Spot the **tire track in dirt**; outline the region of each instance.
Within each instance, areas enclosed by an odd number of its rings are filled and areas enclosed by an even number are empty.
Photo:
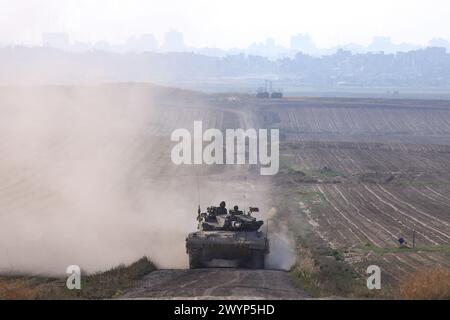
[[[272,270],[215,269],[195,269],[193,270],[161,270],[155,271],[146,276],[138,282],[137,286],[124,293],[121,299],[233,299],[305,299],[309,296],[293,285],[288,272]]]

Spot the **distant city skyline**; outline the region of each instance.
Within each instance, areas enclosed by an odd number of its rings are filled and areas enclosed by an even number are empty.
[[[257,55],[275,59],[286,57],[292,57],[299,52],[315,56],[330,55],[341,49],[354,53],[383,52],[387,54],[399,52],[405,52],[419,49],[427,47],[441,47],[450,52],[450,42],[443,39],[433,39],[423,46],[408,43],[396,44],[388,37],[380,36],[374,37],[369,45],[365,46],[353,43],[344,44],[328,48],[319,48],[308,34],[296,34],[291,36],[289,46],[285,47],[277,44],[274,39],[269,37],[263,42],[257,43],[253,43],[249,46],[244,48],[234,48],[227,50],[209,47],[204,48],[188,46],[185,42],[183,33],[175,30],[170,30],[164,34],[163,42],[159,42],[155,36],[150,33],[131,36],[126,42],[119,44],[113,44],[104,40],[93,43],[74,41],[70,39],[70,35],[66,33],[43,33],[40,46],[74,52],[85,52],[95,50],[120,53],[125,53],[134,52],[138,53],[145,52],[193,52],[211,56],[224,56],[232,54],[238,54]]]
[[[71,38],[71,34],[64,32],[46,32],[41,34],[40,40],[32,43],[12,43],[0,42],[0,46],[25,46],[34,47],[38,46],[51,47],[59,49],[80,52],[86,51],[94,49],[117,52],[143,52],[147,51],[156,52],[174,52],[195,51],[196,49],[213,50],[218,50],[224,53],[229,52],[235,53],[245,51],[249,51],[250,54],[269,48],[280,51],[290,49],[294,52],[303,52],[309,54],[316,55],[331,54],[339,49],[349,50],[355,53],[362,52],[376,52],[383,51],[387,53],[401,52],[429,47],[443,47],[450,51],[450,40],[442,38],[432,38],[422,44],[402,42],[404,43],[395,43],[391,37],[384,35],[377,35],[373,36],[368,44],[364,44],[352,42],[343,42],[337,45],[326,47],[320,47],[315,41],[311,35],[307,33],[299,33],[290,35],[288,45],[279,44],[274,38],[269,36],[261,41],[251,43],[246,47],[237,47],[225,48],[210,46],[202,46],[198,47],[187,44],[183,33],[175,29],[171,29],[163,33],[163,37],[158,37],[152,33],[133,34],[123,42],[110,42],[104,39],[99,39],[92,42],[88,41],[86,42]],[[266,56],[272,54],[260,54]]]
[[[220,90],[219,82],[238,81],[240,90],[253,90],[268,78],[278,84],[284,81],[283,87],[303,87],[330,90],[348,88],[384,88],[386,93],[396,95],[400,88],[427,88],[448,91],[450,84],[450,55],[445,48],[427,48],[394,54],[372,53],[353,54],[349,51],[339,50],[334,53],[318,57],[304,54],[296,54],[291,57],[272,59],[252,54],[239,54],[219,56],[206,55],[199,50],[174,54],[161,52],[152,54],[118,53],[93,50],[81,54],[40,47],[17,47],[0,48],[0,69],[5,72],[0,73],[0,83],[28,84],[85,83],[122,82],[150,82],[179,87],[195,89],[199,82],[213,80],[210,84]],[[67,38],[62,35],[54,35],[49,39],[57,44],[67,43]],[[270,39],[265,45],[275,46]],[[180,38],[174,37],[176,46],[179,42]],[[246,82],[247,89],[240,87]]]
[[[380,0],[376,1],[362,0],[332,0],[298,1],[280,0],[276,2],[260,0],[193,0],[189,1],[175,0],[35,0],[0,0],[0,45],[18,44],[39,46],[42,33],[67,33],[74,42],[94,44],[103,41],[116,45],[125,43],[132,35],[152,34],[159,43],[163,42],[165,32],[172,29],[183,33],[185,45],[200,48],[207,47],[225,49],[248,47],[255,43],[264,43],[267,38],[272,38],[277,46],[290,47],[290,36],[297,34],[309,34],[318,48],[330,48],[349,43],[365,46],[369,45],[375,36],[390,37],[395,44],[408,43],[418,46],[426,46],[431,39],[450,39],[450,3],[446,0]]]

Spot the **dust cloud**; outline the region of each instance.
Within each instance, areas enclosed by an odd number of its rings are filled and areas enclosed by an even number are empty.
[[[275,208],[271,208],[267,214],[266,220],[267,220],[269,224],[268,233],[270,241],[270,253],[266,258],[266,268],[273,269],[290,270],[296,262],[295,242],[284,219],[279,218],[278,212]]]
[[[218,205],[221,200],[226,200],[229,207],[236,204],[241,207],[258,206],[261,210],[261,219],[272,218],[270,229],[271,252],[267,260],[268,268],[289,269],[293,263],[292,241],[287,237],[287,228],[276,219],[276,211],[270,209],[270,178],[248,173],[248,168],[240,166],[181,168],[172,164],[170,157],[172,145],[170,138],[172,119],[178,115],[169,114],[159,96],[153,95],[148,87],[134,84],[74,87],[55,86],[29,87],[0,87],[0,272],[21,272],[35,274],[64,274],[67,266],[74,264],[89,272],[105,270],[123,263],[130,263],[146,255],[161,268],[187,268],[188,259],[185,249],[185,236],[196,229],[196,210],[199,203],[204,211],[208,205]],[[183,119],[182,126],[189,127],[193,119]]]
[[[147,254],[160,267],[181,268],[187,265],[184,243],[185,235],[196,227],[191,210],[193,206],[189,192],[169,192],[170,187],[174,191],[184,183],[174,183],[173,179],[158,179],[153,175],[156,164],[163,166],[170,162],[170,153],[164,149],[164,141],[147,134],[146,129],[152,119],[153,101],[144,90],[122,90],[120,97],[116,94],[117,88],[109,87],[75,88],[53,87],[27,88],[0,88],[0,272],[22,272],[36,274],[63,274],[68,265],[75,264],[90,272],[107,269],[122,263],[129,263]]]

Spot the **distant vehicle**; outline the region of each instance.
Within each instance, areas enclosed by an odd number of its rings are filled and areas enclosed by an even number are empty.
[[[257,93],[256,96],[258,99],[281,99],[283,98],[283,94],[281,90],[272,90],[272,81],[268,80],[265,80],[265,84],[264,88],[259,88]]]
[[[202,213],[199,207],[197,220],[199,221],[198,227],[198,231],[189,234],[186,240],[186,248],[189,255],[189,267],[192,269],[214,267],[236,267],[252,269],[264,269],[265,263],[265,255],[269,253],[269,244],[267,235],[259,230],[264,222],[257,219],[250,214],[256,212],[260,212],[258,208],[250,207],[247,213],[239,210],[237,206],[232,210],[226,211],[225,207],[221,208],[211,206],[207,208],[206,212]]]
[[[260,92],[258,92],[256,96],[257,98],[262,99],[268,99],[270,98],[270,94],[268,92],[264,91]]]
[[[271,94],[271,98],[274,99],[282,99],[283,97],[283,93],[281,92],[272,92]]]
[[[394,91],[387,91],[387,94],[392,96],[396,97],[400,95],[400,92],[396,90]]]

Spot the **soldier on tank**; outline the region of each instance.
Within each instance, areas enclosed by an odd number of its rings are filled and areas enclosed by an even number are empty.
[[[216,214],[217,212],[217,215],[226,215],[227,213],[226,205],[225,201],[223,201],[219,204],[221,205],[217,208]]]
[[[243,212],[239,210],[239,208],[236,204],[233,209],[234,210],[230,210],[230,214],[234,215],[238,215],[243,214]]]

